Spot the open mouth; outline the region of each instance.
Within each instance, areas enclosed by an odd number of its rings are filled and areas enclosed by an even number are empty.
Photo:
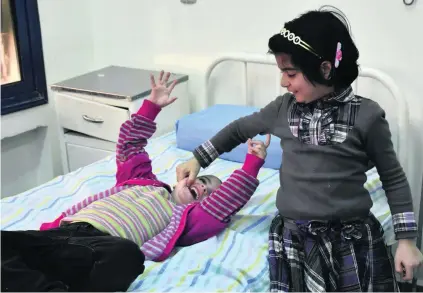
[[[198,193],[198,191],[193,187],[192,187],[188,188],[188,189],[192,195],[195,201],[196,200],[197,200],[199,196]]]

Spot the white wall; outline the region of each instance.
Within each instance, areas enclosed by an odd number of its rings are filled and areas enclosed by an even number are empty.
[[[53,109],[54,101],[50,90],[49,92],[49,104],[1,117],[2,142],[1,151],[1,177],[2,197],[13,195],[29,189],[51,179],[62,172],[58,147],[58,140],[55,128],[56,118]],[[91,17],[91,8],[85,0],[39,0],[38,2],[41,25],[44,58],[47,81],[48,85],[84,72],[94,69]],[[41,126],[45,128],[36,128]]]

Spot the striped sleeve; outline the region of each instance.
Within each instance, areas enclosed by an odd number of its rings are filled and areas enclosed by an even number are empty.
[[[217,219],[223,222],[228,222],[231,216],[238,212],[248,201],[255,191],[259,183],[258,179],[241,169],[234,172],[217,190],[201,202],[201,207],[208,213]]]
[[[156,124],[154,120],[157,115],[160,111],[160,107],[147,100],[144,100],[143,104],[139,111],[135,114],[131,115],[132,118],[123,123],[121,127],[117,145],[116,156],[118,162],[125,162],[140,153],[145,153],[144,149],[147,144],[147,140],[153,135],[156,130]]]

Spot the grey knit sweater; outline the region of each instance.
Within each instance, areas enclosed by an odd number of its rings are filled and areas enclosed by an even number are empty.
[[[369,214],[372,203],[369,193],[363,186],[367,179],[365,173],[373,164],[379,173],[393,217],[394,228],[397,238],[413,238],[417,236],[417,229],[414,217],[410,188],[404,172],[398,160],[391,141],[391,133],[382,108],[374,101],[359,97],[360,105],[355,117],[353,126],[341,143],[321,145],[305,143],[293,134],[290,119],[295,99],[290,93],[278,98],[254,114],[238,119],[224,128],[208,141],[193,152],[202,167],[206,167],[220,154],[231,151],[235,147],[258,134],[270,133],[280,138],[283,151],[283,158],[280,170],[280,187],[277,194],[276,204],[280,214],[285,217],[297,220],[317,220],[348,219],[354,217],[365,217]],[[347,107],[350,101],[336,107]]]

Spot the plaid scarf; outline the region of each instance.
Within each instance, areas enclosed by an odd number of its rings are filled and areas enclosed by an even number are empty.
[[[340,291],[381,292],[379,291],[397,292],[398,288],[393,268],[392,255],[384,243],[382,227],[372,214],[365,219],[344,222],[338,221],[327,222],[319,221],[291,221],[277,215],[273,221],[269,233],[269,247],[270,291],[275,292],[309,292]]]
[[[347,135],[354,125],[361,103],[361,97],[355,96],[351,87],[349,87],[341,91],[332,93],[313,102],[305,104],[294,101],[288,111],[288,120],[291,131],[295,137],[299,138],[301,142],[308,144],[321,145],[326,145],[338,143],[342,143],[346,139]]]

